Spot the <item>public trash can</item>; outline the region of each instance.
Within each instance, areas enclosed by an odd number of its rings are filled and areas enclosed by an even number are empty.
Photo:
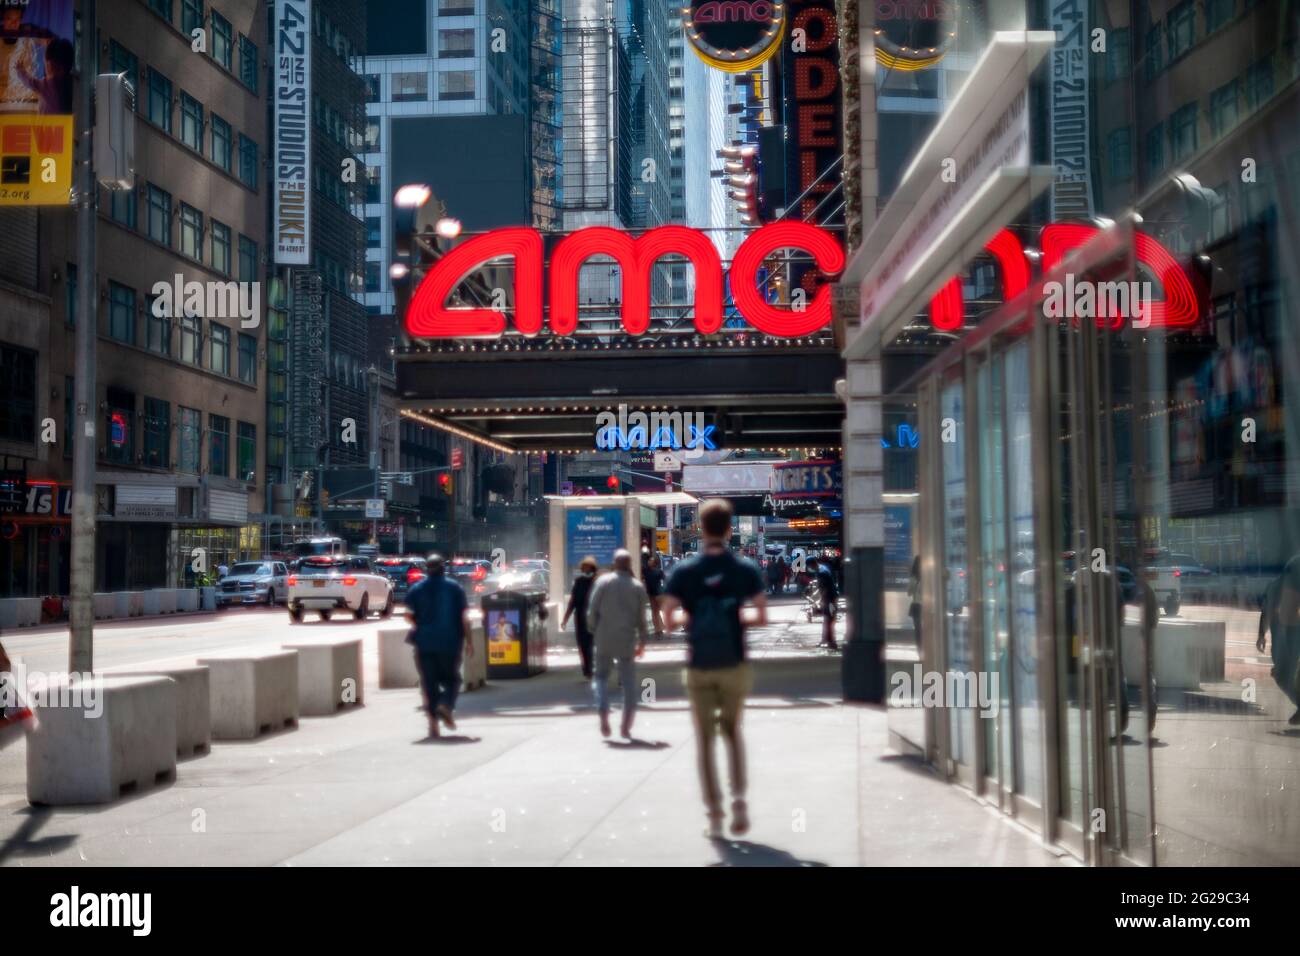
[[[544,621],[546,617],[546,593],[541,591],[512,590],[485,594],[481,600],[487,650],[487,676],[488,680],[531,677],[546,670],[547,637]]]

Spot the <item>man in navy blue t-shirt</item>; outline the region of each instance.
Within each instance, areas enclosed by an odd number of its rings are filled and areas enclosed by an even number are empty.
[[[733,509],[725,499],[711,499],[700,506],[699,517],[703,541],[700,554],[678,565],[668,578],[664,609],[669,631],[675,627],[679,609],[687,614],[688,667],[685,680],[696,732],[698,768],[708,817],[708,837],[722,837],[722,794],[713,760],[714,732],[720,730],[728,753],[732,804],[732,833],[739,836],[749,830],[746,797],[747,778],[740,720],[752,679],[745,657],[745,627],[766,625],[767,601],[761,572],[753,562],[736,557],[729,549]]]
[[[439,554],[431,554],[427,562],[426,577],[412,586],[407,595],[408,618],[414,625],[408,639],[415,646],[429,723],[429,736],[439,737],[439,718],[451,731],[456,729],[453,712],[460,683],[461,648],[471,657],[473,652],[465,591],[457,582],[446,577],[444,560]]]

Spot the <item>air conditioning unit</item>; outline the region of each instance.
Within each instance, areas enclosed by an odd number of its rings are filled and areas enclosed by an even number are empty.
[[[94,161],[98,181],[111,190],[131,190],[135,181],[135,92],[125,72],[114,74],[101,74],[96,77],[96,120],[94,134]]]

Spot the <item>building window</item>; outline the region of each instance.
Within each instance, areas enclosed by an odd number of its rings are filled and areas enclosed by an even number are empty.
[[[450,16],[473,15],[475,12],[475,6],[473,0],[439,0],[439,15]]]
[[[146,397],[144,401],[144,464],[163,469],[170,467],[170,403],[165,400]]]
[[[110,41],[109,67],[111,72],[118,73],[125,73],[133,91],[139,92],[138,71],[138,60],[135,55],[115,41]]]
[[[173,5],[172,0],[149,0],[149,5],[152,10],[164,18],[168,23],[172,23],[173,9]]]
[[[150,66],[148,73],[149,82],[148,99],[148,119],[169,135],[172,131],[172,111],[171,107],[172,87],[171,80]]]
[[[252,384],[256,384],[257,339],[253,336],[239,332],[238,339],[238,377],[241,382]]]
[[[364,78],[366,85],[366,102],[371,103],[380,101],[381,93],[381,82],[379,74],[366,74]]]
[[[230,351],[231,341],[229,328],[218,323],[212,321],[209,326],[210,332],[210,366],[211,370],[223,375],[230,375]]]
[[[381,128],[378,119],[372,119],[367,121],[362,142],[365,151],[375,151],[379,148],[381,137]]]
[[[227,417],[209,414],[209,474],[228,477],[229,473],[229,421]]]
[[[428,99],[428,74],[423,72],[394,73],[391,82],[392,98],[393,102],[412,101],[424,101]]]
[[[212,56],[214,60],[227,70],[232,70],[232,49],[233,33],[231,24],[214,10],[211,15],[212,25]]]
[[[1148,179],[1152,179],[1160,173],[1164,167],[1163,138],[1163,124],[1158,123],[1147,131],[1145,138],[1145,148],[1146,168]]]
[[[150,183],[147,188],[148,217],[147,225],[148,237],[169,247],[172,243],[171,220],[171,195]]]
[[[201,212],[185,203],[180,203],[181,236],[181,250],[182,254],[197,261],[202,262],[203,244],[202,240],[203,230],[203,216]]]
[[[0,439],[33,444],[36,439],[37,355],[33,351],[0,344]]]
[[[369,204],[379,203],[383,201],[381,195],[381,169],[377,166],[368,166],[365,171],[365,202]]]
[[[475,49],[475,29],[445,29],[439,30],[439,56],[443,58],[458,58],[473,57]]]
[[[212,134],[211,139],[211,161],[227,172],[232,172],[232,132],[230,124],[216,114],[212,114],[211,119]]]
[[[110,194],[110,215],[113,220],[133,230],[137,227],[137,202],[134,190],[111,190]]]
[[[202,153],[203,147],[203,107],[201,103],[187,93],[181,92],[182,121],[181,138],[184,144],[197,152]]]
[[[256,467],[256,428],[254,424],[243,422],[237,422],[237,445],[236,456],[237,470],[236,479],[242,481],[251,481],[254,475]]]
[[[367,241],[367,246],[371,248],[378,248],[381,244],[381,217],[366,217],[365,221]]]
[[[165,313],[161,315],[156,314],[156,299],[150,296],[146,301],[146,345],[152,351],[167,356],[171,355],[171,317]]]
[[[1163,32],[1161,26],[1158,22],[1148,30],[1145,37],[1144,75],[1147,81],[1153,81],[1163,69],[1164,65],[1163,52]]]
[[[1238,82],[1234,80],[1210,93],[1210,124],[1213,137],[1221,137],[1238,122]]]
[[[231,234],[230,227],[213,219],[211,223],[212,236],[211,241],[211,263],[214,270],[224,275],[229,275],[231,267]]]
[[[71,327],[75,327],[78,308],[78,274],[76,264],[67,263],[65,274],[65,323]]]
[[[364,291],[370,293],[381,291],[380,276],[380,263],[376,261],[367,261],[365,264],[364,283]]]
[[[1116,181],[1122,181],[1131,178],[1132,172],[1131,137],[1131,131],[1129,127],[1123,127],[1110,132],[1108,139],[1108,149],[1110,173],[1111,178]]]
[[[1168,41],[1169,63],[1174,62],[1187,52],[1195,42],[1195,5],[1193,0],[1186,0],[1174,8],[1168,15]]]
[[[1273,95],[1273,72],[1271,58],[1266,58],[1249,67],[1246,72],[1245,93],[1246,103],[1249,109],[1257,109]]]
[[[239,238],[238,255],[239,259],[238,266],[238,277],[241,282],[249,282],[256,281],[258,265],[258,244],[250,238],[241,234]]]
[[[466,100],[475,98],[475,84],[473,71],[464,70],[439,72],[439,99],[444,100]]]
[[[197,316],[189,315],[183,315],[180,320],[181,336],[181,345],[180,356],[182,361],[188,364],[195,365],[200,364],[201,348],[201,321]]]
[[[110,337],[118,341],[131,345],[135,345],[135,291],[130,288],[110,281],[109,310],[109,327]]]
[[[1193,154],[1197,148],[1197,104],[1192,102],[1175,111],[1170,118],[1170,140],[1172,160],[1178,162]]]
[[[258,181],[258,147],[256,142],[239,133],[239,178],[251,189],[256,190]]]
[[[109,387],[106,394],[107,416],[106,429],[106,456],[109,462],[120,464],[134,464],[135,395],[130,391]]]
[[[239,60],[239,79],[251,92],[256,93],[258,89],[258,75],[259,57],[257,45],[240,33],[238,40]]]
[[[177,468],[181,473],[198,474],[200,469],[201,451],[201,439],[200,430],[201,414],[198,410],[181,406],[178,412],[178,455]]]
[[[1105,61],[1105,77],[1107,82],[1113,82],[1126,78],[1130,74],[1131,52],[1131,34],[1129,28],[1117,28],[1110,31],[1109,44]]]
[[[1236,14],[1236,0],[1205,0],[1206,33],[1211,33],[1228,24]]]
[[[182,0],[182,31],[188,36],[192,36],[195,30],[203,29],[204,23],[204,17],[202,0]]]

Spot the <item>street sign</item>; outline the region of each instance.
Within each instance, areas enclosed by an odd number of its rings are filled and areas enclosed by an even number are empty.
[[[452,470],[457,471],[461,470],[463,466],[463,462],[464,458],[463,449],[456,447],[451,450],[451,457],[450,462]]]
[[[368,519],[380,519],[385,517],[385,500],[381,498],[365,500],[365,517]]]
[[[569,496],[574,494],[574,485],[572,481],[565,480],[560,483],[560,495],[565,496]]]
[[[654,457],[654,470],[662,472],[669,472],[680,471],[682,468],[682,460],[670,451],[656,451]]]

